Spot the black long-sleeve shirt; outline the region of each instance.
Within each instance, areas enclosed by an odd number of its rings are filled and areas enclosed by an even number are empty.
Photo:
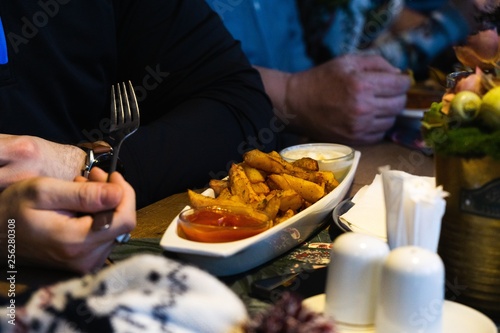
[[[125,165],[127,179],[136,189],[139,207],[174,193],[205,185],[210,178],[219,177],[225,173],[231,161],[240,161],[243,152],[251,148],[274,149],[281,128],[273,117],[270,101],[265,94],[258,73],[250,67],[238,44],[224,28],[217,15],[210,10],[203,0],[18,0],[0,2],[0,13],[7,42],[8,62],[0,66],[0,133],[33,135],[61,143],[74,143],[103,139],[109,129],[110,85],[130,79],[136,88],[141,114],[141,128],[124,143],[120,156]]]

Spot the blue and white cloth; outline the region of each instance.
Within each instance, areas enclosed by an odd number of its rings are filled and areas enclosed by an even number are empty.
[[[224,284],[216,278],[197,268],[157,255],[141,254],[107,267],[95,275],[91,274],[37,290],[23,308],[17,308],[15,326],[8,322],[9,318],[3,315],[0,319],[0,331],[5,333],[36,332],[72,333],[81,332],[174,333],[229,333],[240,332],[249,318],[244,303]]]

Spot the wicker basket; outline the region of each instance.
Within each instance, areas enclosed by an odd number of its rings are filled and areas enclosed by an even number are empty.
[[[487,315],[495,321],[500,321],[500,161],[494,161],[490,158],[476,159],[469,159],[453,157],[436,156],[436,182],[451,194],[447,199],[447,207],[443,221],[438,252],[442,258],[445,265],[447,286],[446,293],[447,298],[467,305],[476,309]]]

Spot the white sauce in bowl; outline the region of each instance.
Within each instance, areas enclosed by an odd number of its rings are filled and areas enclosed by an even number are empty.
[[[347,146],[337,144],[321,143],[314,143],[310,144],[306,144],[289,147],[282,150],[280,154],[283,158],[289,162],[293,162],[301,158],[308,157],[317,160],[320,170],[326,170],[334,172],[336,179],[340,181],[345,177],[352,163],[354,157],[354,153],[353,149]]]

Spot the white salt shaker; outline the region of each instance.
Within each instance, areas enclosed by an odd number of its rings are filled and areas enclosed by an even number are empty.
[[[375,304],[380,281],[381,266],[389,253],[389,246],[379,238],[359,233],[348,232],[337,237],[332,246],[330,263],[328,269],[326,285],[326,295],[325,314],[329,316],[342,325],[352,325],[373,326],[375,321]]]
[[[380,293],[377,301],[376,322],[376,332],[391,333],[442,333],[442,317],[445,288],[445,279],[444,266],[441,259],[436,253],[417,246],[404,246],[392,250],[383,265],[381,278]]]

